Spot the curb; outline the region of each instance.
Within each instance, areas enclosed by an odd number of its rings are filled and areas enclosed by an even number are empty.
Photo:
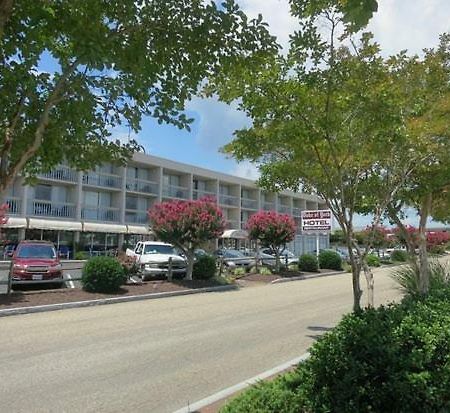
[[[268,378],[284,371],[308,359],[310,353],[306,353],[301,356],[284,363],[237,384],[222,390],[214,394],[187,406],[175,411],[174,413],[194,413],[212,404],[228,397],[239,391]]]
[[[87,307],[94,306],[137,301],[162,298],[196,294],[212,292],[225,292],[239,289],[239,287],[235,285],[225,285],[225,286],[198,288],[200,289],[174,291],[130,296],[108,298],[84,301],[71,302],[65,303],[51,304],[29,307],[22,307],[0,310],[0,317],[4,317],[16,315],[56,311],[65,309]]]
[[[294,276],[296,277],[282,278],[276,279],[271,282],[271,284],[275,284],[288,282],[295,281],[311,279],[324,277],[336,275],[348,274],[347,272],[343,271],[336,271],[334,272],[324,273],[318,274],[306,275]]]

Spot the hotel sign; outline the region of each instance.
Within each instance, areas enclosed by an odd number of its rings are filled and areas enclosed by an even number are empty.
[[[308,233],[325,232],[331,231],[332,227],[332,214],[330,210],[306,210],[301,212],[301,224],[302,232]]]

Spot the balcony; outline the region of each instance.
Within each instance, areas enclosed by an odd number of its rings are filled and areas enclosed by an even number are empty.
[[[90,172],[83,175],[82,181],[84,185],[87,185],[100,187],[117,189],[121,189],[122,182],[122,178],[117,175],[108,174],[100,173]]]
[[[262,206],[263,210],[268,211],[274,211],[276,210],[276,206],[275,202],[264,202]]]
[[[239,204],[239,197],[228,195],[220,195],[219,200],[220,205],[232,206],[236,206],[236,208]]]
[[[148,224],[149,219],[148,218],[147,211],[126,210],[125,215],[125,221],[126,223],[135,224]]]
[[[231,220],[226,220],[225,227],[227,229],[238,229],[240,226],[238,222],[239,221]]]
[[[286,205],[279,205],[278,208],[278,212],[287,214],[291,214],[291,207]]]
[[[302,209],[300,208],[294,207],[292,210],[292,215],[296,217],[301,217],[301,213]]]
[[[188,188],[171,185],[168,185],[163,187],[162,196],[164,197],[171,198],[188,199],[189,197],[189,192]]]
[[[7,216],[10,215],[19,215],[21,214],[21,210],[22,202],[21,198],[15,197],[9,197],[6,202],[7,203],[9,208],[6,214]]]
[[[195,200],[200,199],[206,197],[212,198],[216,198],[217,196],[217,194],[215,192],[203,190],[198,190],[194,189],[193,192],[193,199]]]
[[[257,210],[258,208],[258,200],[251,199],[245,198],[241,198],[241,207],[247,209]]]
[[[139,179],[127,179],[126,184],[126,190],[128,191],[142,193],[150,194],[158,196],[159,192],[159,185],[155,182]]]
[[[48,172],[42,173],[41,172],[38,176],[43,179],[47,179],[57,181],[76,183],[78,182],[78,172],[66,166],[60,166]]]
[[[69,203],[60,203],[48,201],[37,200],[33,200],[28,203],[28,215],[35,216],[41,216],[59,218],[75,218],[76,207],[75,204]]]
[[[81,213],[81,218],[84,220],[95,221],[120,222],[120,213],[119,208],[105,207],[83,206]]]

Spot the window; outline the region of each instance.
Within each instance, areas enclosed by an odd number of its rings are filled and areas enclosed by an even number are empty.
[[[126,199],[126,209],[130,209],[135,210],[139,208],[137,208],[138,204],[138,197],[131,196],[127,196]]]
[[[35,188],[35,198],[38,200],[44,200],[51,201],[52,197],[51,196],[52,191],[52,187],[53,186],[49,185],[38,184]]]

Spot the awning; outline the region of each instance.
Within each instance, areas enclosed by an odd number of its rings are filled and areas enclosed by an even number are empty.
[[[28,218],[28,228],[31,229],[57,230],[68,231],[82,231],[82,226],[81,222],[72,221],[52,220],[42,219]]]
[[[116,233],[127,233],[127,226],[125,225],[118,225],[110,224],[96,223],[84,222],[83,225],[83,232],[98,232],[115,234]]]
[[[232,229],[230,230],[225,230],[221,237],[222,238],[241,239],[247,239],[248,237],[248,232],[244,230]]]
[[[130,234],[150,235],[154,234],[153,233],[149,228],[148,226],[139,226],[127,225],[127,233]]]
[[[3,225],[2,224],[2,228],[26,228],[27,226],[27,222],[26,218],[18,217],[8,217],[8,221]]]

